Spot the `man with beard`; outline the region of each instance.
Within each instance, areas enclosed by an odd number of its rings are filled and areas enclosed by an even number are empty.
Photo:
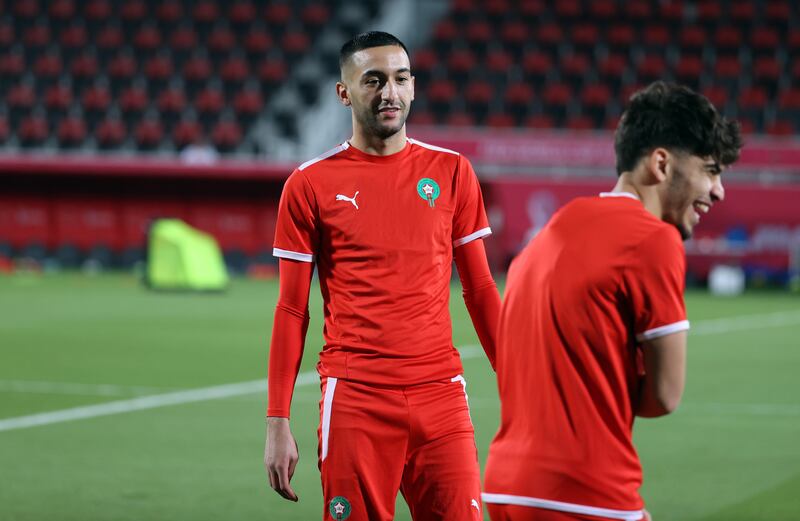
[[[406,138],[405,122],[414,96],[414,83],[406,48],[396,37],[379,31],[358,35],[343,46],[340,55],[341,81],[335,86],[341,103],[352,109],[352,139],[298,167],[286,182],[279,207],[274,252],[280,259],[280,294],[275,316],[269,360],[269,395],[265,462],[271,485],[284,499],[298,500],[289,483],[299,456],[288,419],[293,388],[300,364],[308,318],[307,304],[313,266],[316,262],[324,305],[324,344],[317,367],[321,380],[319,459],[324,499],[323,519],[392,520],[397,492],[401,490],[415,520],[481,520],[479,468],[459,355],[453,345],[448,304],[451,266],[454,258],[463,285],[465,302],[491,364],[494,360],[494,336],[500,304],[481,238],[490,233],[479,184],[469,161],[458,153]]]
[[[502,422],[488,453],[484,496],[492,521],[649,520],[638,490],[642,481],[641,466],[631,438],[634,416],[655,417],[671,413],[678,405],[684,388],[687,320],[684,301],[685,256],[682,241],[690,237],[700,218],[725,197],[720,172],[738,159],[741,143],[738,125],[721,117],[707,99],[684,87],[657,82],[633,96],[617,128],[615,141],[618,181],[612,192],[576,199],[559,210],[511,264],[497,336],[497,370]]]

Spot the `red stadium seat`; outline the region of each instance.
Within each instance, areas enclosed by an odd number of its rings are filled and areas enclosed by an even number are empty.
[[[220,71],[220,76],[227,87],[237,89],[239,88],[249,75],[249,66],[247,61],[242,56],[234,55],[226,60],[222,65]]]
[[[121,4],[119,11],[121,20],[126,24],[139,24],[147,17],[148,13],[147,6],[143,0],[127,0]]]
[[[681,48],[683,53],[701,52],[706,43],[706,33],[704,29],[698,26],[694,25],[680,29],[679,38]]]
[[[780,93],[778,100],[778,108],[782,111],[800,111],[800,87],[794,87]]]
[[[193,56],[184,63],[182,75],[185,80],[190,91],[195,92],[201,88],[212,77],[212,64],[207,58],[204,53],[198,53]]]
[[[269,58],[262,61],[259,65],[257,73],[259,81],[263,84],[263,88],[270,89],[284,81],[288,73],[288,68],[284,60],[273,58]]]
[[[729,54],[736,54],[741,47],[743,42],[742,33],[738,27],[723,25],[718,28],[714,37],[714,43],[718,52]]]
[[[143,150],[151,150],[157,147],[160,143],[163,137],[164,133],[163,127],[160,121],[154,117],[147,117],[137,125],[134,133],[134,137],[138,147]]]
[[[450,74],[456,81],[461,82],[466,81],[470,74],[475,68],[477,64],[477,61],[473,52],[467,49],[460,49],[452,52],[449,57],[447,63],[448,69]]]
[[[228,17],[230,21],[238,31],[242,31],[248,27],[250,23],[257,18],[257,10],[255,6],[251,1],[243,0],[239,0],[231,6],[228,12]]]
[[[296,59],[306,53],[311,43],[309,36],[305,32],[299,31],[288,31],[281,40],[281,46],[289,59]]]
[[[648,84],[652,82],[663,78],[668,69],[665,58],[660,54],[650,54],[643,56],[637,65],[636,71],[638,82],[645,84]]]
[[[140,119],[142,113],[147,107],[149,100],[147,93],[142,85],[133,85],[121,93],[119,97],[119,107],[129,122],[136,121]]]
[[[29,1],[25,2],[13,2],[14,6],[12,11],[16,18],[24,20],[32,20],[40,14],[39,3],[35,1]]]
[[[49,129],[47,120],[43,114],[34,114],[22,121],[19,128],[18,136],[22,145],[28,147],[41,145],[48,137],[49,133]]]
[[[514,117],[510,114],[506,113],[494,113],[490,114],[486,120],[486,126],[493,128],[511,128],[516,126],[516,122]]]
[[[200,116],[202,122],[207,125],[216,120],[218,115],[225,105],[225,100],[221,90],[213,87],[208,87],[199,93],[195,101],[194,105]]]
[[[177,120],[177,116],[183,111],[186,106],[186,99],[185,94],[181,86],[177,84],[171,86],[160,93],[157,99],[157,106],[162,115],[167,117],[168,120]]]
[[[617,11],[617,4],[612,0],[595,0],[589,3],[589,10],[593,19],[599,22],[603,26],[610,25],[611,21],[616,19],[618,14]]]
[[[465,31],[466,40],[472,50],[481,54],[485,52],[488,44],[494,36],[492,26],[485,20],[474,20],[468,24]]]
[[[606,117],[606,108],[612,98],[612,92],[608,85],[604,83],[593,83],[585,86],[580,93],[580,98],[586,117],[591,117],[593,121],[593,126],[600,127]]]
[[[571,37],[574,48],[580,52],[590,52],[594,50],[600,41],[600,32],[597,24],[592,22],[584,22],[573,25],[571,32]]]
[[[6,102],[13,113],[16,110],[25,111],[30,110],[36,102],[36,93],[31,82],[23,82],[11,87],[6,96]]]
[[[290,4],[282,2],[270,2],[264,13],[264,18],[272,28],[282,28],[289,24],[289,23],[292,18],[292,9]]]
[[[109,64],[107,70],[111,80],[112,90],[117,92],[124,86],[128,85],[135,74],[137,69],[137,64],[132,53],[126,50],[116,55]]]
[[[699,87],[701,77],[704,71],[704,65],[701,57],[694,54],[684,54],[679,59],[674,68],[675,77],[678,82],[696,89]]]
[[[0,143],[5,143],[11,135],[9,122],[4,114],[0,114]]]
[[[59,122],[58,127],[56,131],[56,135],[60,146],[65,147],[74,147],[83,144],[87,133],[86,122],[78,115],[70,115]]]
[[[667,0],[660,3],[659,6],[657,16],[661,21],[666,23],[675,29],[683,25],[684,11],[684,6],[682,0]],[[635,3],[645,3],[643,2],[632,2]]]
[[[778,119],[765,126],[766,133],[770,135],[784,137],[793,136],[796,132],[795,123],[789,119]]]
[[[144,53],[148,55],[156,51],[161,44],[161,33],[154,25],[148,24],[143,26],[135,33],[133,41],[135,47],[139,53]]]
[[[98,49],[103,56],[108,56],[118,51],[122,46],[125,40],[124,34],[118,25],[112,24],[103,27],[97,36],[96,43]]]
[[[494,79],[504,81],[514,64],[514,58],[508,53],[500,48],[489,52],[485,61],[485,68]]]
[[[436,120],[434,116],[431,112],[423,110],[412,110],[408,120],[411,125],[432,125],[436,124]]]
[[[213,143],[221,152],[231,152],[238,146],[242,138],[242,132],[241,128],[235,120],[231,119],[229,120],[223,120],[217,123],[212,132],[211,137]]]
[[[558,18],[569,21],[578,18],[582,13],[583,9],[579,0],[560,0],[554,3],[553,8]]]
[[[727,89],[718,85],[716,86],[710,86],[703,90],[702,93],[718,110],[722,110],[728,102],[729,97]]]
[[[670,29],[667,25],[658,23],[660,24],[652,24],[645,27],[642,32],[642,40],[646,50],[650,52],[662,52],[673,42],[673,36]]]
[[[329,20],[331,16],[329,7],[322,2],[308,4],[304,7],[300,15],[300,18],[308,31],[315,31],[323,27]]]
[[[754,83],[766,89],[771,97],[777,93],[779,81],[782,74],[782,69],[781,65],[775,57],[760,57],[756,59],[753,65],[753,75]]]
[[[757,131],[761,131],[764,123],[764,109],[769,102],[769,97],[765,89],[758,87],[751,87],[739,91],[738,104],[740,108],[740,115],[745,117],[753,121]]]
[[[97,76],[100,70],[97,58],[93,52],[87,51],[73,59],[70,68],[71,75],[77,88],[82,88],[91,83]]]
[[[541,25],[535,35],[535,41],[540,48],[554,55],[560,45],[565,41],[565,37],[562,28],[558,23],[552,22],[547,22]]]
[[[10,20],[6,19],[7,20],[0,20],[0,50],[6,50],[12,46],[16,40],[14,24]]]
[[[79,22],[74,22],[63,29],[59,37],[59,41],[62,51],[67,55],[73,55],[81,50],[87,45],[88,39],[88,34],[84,25]]]
[[[505,48],[509,49],[518,59],[521,55],[529,36],[529,30],[526,24],[519,20],[512,20],[505,23],[500,30],[500,38],[503,43]]]
[[[39,57],[34,63],[33,70],[37,77],[37,83],[46,85],[56,81],[61,74],[63,69],[63,64],[60,56],[57,52],[53,51],[40,55]]]
[[[742,69],[738,57],[734,56],[723,56],[718,58],[714,66],[714,75],[715,81],[727,86],[729,89],[733,89],[737,87],[739,83]]]
[[[460,112],[453,112],[447,116],[444,122],[445,125],[453,127],[473,127],[477,126],[477,122],[475,118],[471,113],[458,111]]]
[[[614,25],[613,25],[607,30],[606,39],[610,48],[614,52],[628,52],[634,44],[636,40],[636,36],[635,31],[632,25],[624,23],[619,23]]]
[[[530,24],[539,22],[542,15],[548,10],[544,0],[520,0],[518,6],[519,12],[524,22]]]
[[[172,51],[178,56],[184,57],[191,53],[198,45],[198,39],[195,29],[190,25],[182,24],[175,29],[171,34],[169,38],[169,43]]]
[[[49,26],[43,22],[38,22],[24,30],[23,36],[23,42],[28,51],[35,50],[40,50],[51,43],[51,34]]]
[[[181,2],[177,0],[163,0],[156,8],[155,13],[158,23],[163,27],[172,28],[183,18],[184,14]]]
[[[116,118],[108,118],[99,124],[95,132],[95,139],[98,145],[102,149],[109,149],[118,147],[122,144],[126,137],[126,132],[124,123]]]
[[[480,80],[469,83],[466,87],[464,95],[468,111],[474,116],[476,120],[480,121],[484,120],[489,111],[489,107],[494,95],[494,90],[491,84],[486,81]]]
[[[754,53],[758,56],[774,56],[781,44],[779,32],[773,27],[761,26],[755,28],[751,34],[750,39],[750,43]]]
[[[64,113],[70,106],[73,100],[73,96],[70,81],[61,81],[47,88],[44,94],[44,106],[48,109],[48,114],[59,113]]]
[[[453,82],[446,80],[437,80],[430,84],[427,91],[427,97],[431,109],[438,118],[444,114],[448,113],[451,105],[458,92]]]
[[[244,48],[252,60],[262,59],[273,46],[273,41],[269,33],[263,28],[263,27],[253,26],[245,37],[243,43]]]
[[[698,3],[695,7],[695,17],[697,22],[709,28],[716,26],[723,17],[723,7],[720,2],[713,0],[705,0]]]
[[[620,88],[622,81],[625,76],[628,66],[628,60],[626,55],[618,53],[610,53],[597,64],[598,70],[598,76],[600,80],[616,90]]]
[[[12,78],[16,78],[22,75],[26,68],[25,57],[21,48],[16,48],[0,56],[0,78],[3,80],[7,80]]]
[[[524,125],[529,128],[536,129],[551,129],[556,127],[556,123],[552,117],[546,114],[537,114],[529,117],[525,119]]]
[[[148,60],[144,66],[144,72],[149,83],[157,89],[163,88],[163,87],[173,74],[174,70],[172,59],[168,51],[163,51]]]
[[[215,26],[208,39],[208,47],[213,58],[217,59],[223,56],[227,56],[236,45],[236,38],[232,30],[227,25],[223,24]]]
[[[191,144],[196,143],[199,141],[203,134],[202,129],[198,122],[193,119],[183,119],[177,123],[173,131],[172,136],[173,142],[177,148],[181,149]]]
[[[567,119],[566,126],[567,129],[581,131],[594,129],[596,125],[594,121],[591,117],[583,115],[577,115],[571,117]]]
[[[448,52],[452,47],[453,42],[457,40],[460,34],[460,29],[453,20],[446,18],[438,23],[435,27],[433,33],[433,42],[436,49],[440,52]]]
[[[252,121],[262,110],[264,106],[264,102],[260,92],[256,86],[250,86],[245,88],[235,95],[233,102],[233,106],[234,110],[238,116],[248,123]]]
[[[435,68],[436,68],[440,61],[438,56],[434,50],[429,48],[425,48],[415,52],[411,61],[413,73],[416,78],[417,85],[423,85],[428,82]]]
[[[194,21],[201,26],[205,27],[215,22],[220,19],[220,13],[216,2],[211,0],[202,0],[195,3],[191,13]]]
[[[551,83],[546,85],[542,93],[542,98],[544,102],[547,113],[556,121],[560,123],[567,113],[567,108],[573,100],[573,90],[569,84],[561,83]]]
[[[112,99],[111,94],[104,82],[99,81],[84,91],[82,98],[82,105],[90,121],[97,121],[109,108]]]
[[[575,86],[582,84],[584,79],[591,67],[592,61],[587,54],[581,53],[572,53],[562,57],[560,64],[561,75],[563,79],[570,82]]]
[[[535,97],[535,92],[533,88],[530,84],[524,82],[510,83],[506,89],[504,95],[504,99],[506,111],[511,113],[518,114],[522,117],[526,115],[529,111],[531,104]]]
[[[112,15],[112,7],[109,0],[90,0],[85,4],[84,12],[86,19],[95,27],[106,22]]]
[[[527,51],[523,57],[522,62],[522,69],[526,81],[540,87],[544,83],[547,76],[553,67],[553,60],[549,54],[539,51]]]

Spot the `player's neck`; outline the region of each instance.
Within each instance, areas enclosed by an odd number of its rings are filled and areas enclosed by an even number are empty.
[[[372,155],[383,156],[391,155],[400,152],[405,148],[407,141],[405,126],[400,131],[385,139],[375,136],[366,134],[355,129],[353,135],[349,141],[350,145],[362,152]]]
[[[624,172],[619,178],[611,193],[629,193],[637,197],[643,204],[646,210],[659,219],[662,219],[663,210],[658,191],[656,186],[648,186],[635,180],[635,176],[629,172]]]

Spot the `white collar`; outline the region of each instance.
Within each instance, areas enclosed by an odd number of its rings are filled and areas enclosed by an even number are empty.
[[[628,192],[603,192],[598,195],[601,197],[627,197],[638,201],[640,200],[638,196],[632,193]]]

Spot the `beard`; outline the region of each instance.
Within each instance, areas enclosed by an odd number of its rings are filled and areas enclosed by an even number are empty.
[[[673,174],[669,182],[666,195],[664,220],[675,226],[678,230],[683,240],[685,241],[691,238],[693,233],[692,227],[688,225],[685,221],[686,214],[692,206],[692,200],[686,201],[687,196],[691,188],[689,184],[687,175],[680,169],[673,166]]]
[[[378,120],[379,114],[377,108],[367,107],[356,112],[356,118],[361,126],[371,135],[382,139],[386,139],[394,135],[402,129],[407,119],[408,111],[405,105],[401,104],[398,118],[396,122],[392,124],[383,124]]]

